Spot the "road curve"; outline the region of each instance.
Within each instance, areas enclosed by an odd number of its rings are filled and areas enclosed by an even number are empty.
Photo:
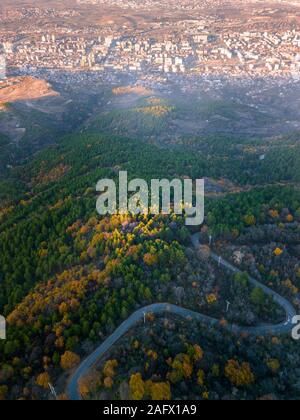
[[[145,314],[150,313],[158,314],[163,313],[175,314],[183,318],[195,320],[210,326],[219,325],[220,321],[200,313],[174,305],[166,303],[157,303],[139,309],[135,312],[118,327],[111,336],[106,339],[93,353],[84,360],[72,375],[67,386],[67,391],[68,397],[72,400],[82,400],[79,390],[79,381],[102,356],[126,333],[140,321],[144,319]],[[278,335],[284,333],[290,332],[294,326],[292,321],[296,313],[293,305],[284,298],[275,292],[251,277],[249,277],[250,282],[256,287],[260,287],[268,296],[272,296],[274,300],[286,311],[286,321],[276,325],[262,325],[254,327],[246,327],[230,324],[226,328],[233,332],[240,333],[246,333],[250,335]],[[211,252],[211,258],[226,269],[234,273],[242,272],[240,270],[215,253]],[[194,234],[191,238],[194,247],[197,248],[200,246],[200,234]]]

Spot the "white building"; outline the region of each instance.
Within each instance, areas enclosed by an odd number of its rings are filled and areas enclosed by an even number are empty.
[[[13,52],[13,46],[12,42],[3,42],[3,48],[5,53],[8,54],[12,54]]]
[[[4,80],[6,77],[6,60],[4,55],[2,53],[0,56],[0,80]]]

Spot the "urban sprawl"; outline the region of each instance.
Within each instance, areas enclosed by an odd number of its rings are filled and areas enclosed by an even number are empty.
[[[0,41],[7,66],[37,70],[41,68],[72,70],[84,70],[102,71],[110,69],[123,72],[148,72],[207,74],[249,75],[262,76],[276,74],[284,75],[299,74],[300,68],[300,31],[295,29],[290,31],[276,32],[248,31],[217,34],[208,30],[207,23],[199,20],[189,21],[178,22],[178,31],[172,35],[166,31],[156,37],[145,33],[122,36],[118,34],[90,33],[72,34],[72,30],[64,33],[43,33],[42,30],[26,36],[15,35],[15,36],[0,35]]]

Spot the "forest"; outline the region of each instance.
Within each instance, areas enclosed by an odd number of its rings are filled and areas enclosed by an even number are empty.
[[[299,399],[299,356],[298,343],[286,337],[242,337],[229,334],[224,329],[203,327],[193,321],[187,322],[175,317],[166,316],[160,317],[151,316],[147,320],[146,325],[140,325],[113,348],[108,356],[97,364],[96,369],[80,380],[80,391],[85,399],[158,400],[184,400],[188,399],[204,401],[209,400],[264,400]]]
[[[209,157],[182,144],[162,150],[160,145],[114,135],[83,132],[66,136],[8,171],[10,176],[1,177],[0,238],[0,311],[8,320],[8,340],[0,342],[0,399],[49,399],[48,382],[53,383],[59,392],[59,398],[66,399],[65,386],[69,373],[125,319],[136,309],[149,303],[166,301],[187,307],[220,319],[220,326],[206,333],[203,327],[182,324],[177,320],[150,319],[151,328],[147,339],[139,337],[141,326],[130,334],[136,340],[118,346],[102,367],[100,360],[99,374],[92,373],[92,381],[81,385],[86,398],[109,396],[121,398],[125,396],[135,399],[163,399],[191,397],[206,399],[261,398],[265,396],[289,399],[299,395],[299,384],[296,379],[298,357],[290,358],[295,344],[288,336],[261,338],[238,337],[225,334],[222,324],[232,322],[247,325],[281,322],[285,316],[281,309],[270,299],[251,287],[246,273],[251,273],[290,299],[297,307],[300,282],[299,243],[300,193],[295,182],[277,185],[278,181],[297,181],[297,147],[289,154],[278,154],[282,145],[262,163],[256,156],[239,160],[235,155],[236,143],[228,138],[234,152],[230,158],[224,156],[223,146],[215,139],[206,139],[206,145],[212,149]],[[229,179],[241,187],[237,192],[206,200],[206,220],[200,231],[204,244],[213,236],[213,247],[240,266],[246,274],[236,276],[226,273],[204,255],[191,248],[190,233],[181,217],[124,216],[100,217],[96,212],[96,183],[101,177],[116,179],[120,170],[127,170],[130,178],[201,178],[205,176]],[[8,146],[6,138],[0,137],[0,148]],[[134,348],[132,356],[125,358],[128,348]],[[232,304],[227,314],[226,303],[229,299]],[[158,339],[156,329],[164,334]],[[263,165],[264,169],[257,171],[257,165]]]

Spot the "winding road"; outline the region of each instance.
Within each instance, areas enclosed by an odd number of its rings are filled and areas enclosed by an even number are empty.
[[[145,314],[150,313],[158,314],[163,313],[174,314],[190,320],[191,319],[204,323],[210,326],[219,325],[220,320],[174,305],[166,303],[158,303],[141,308],[135,312],[116,329],[113,334],[109,337],[89,356],[84,360],[72,375],[67,386],[67,394],[71,400],[82,400],[79,390],[79,381],[102,356],[126,333],[140,321],[144,319]],[[240,333],[246,333],[250,335],[277,335],[290,332],[294,326],[293,321],[296,312],[292,304],[275,292],[251,277],[249,277],[250,282],[256,287],[260,287],[267,295],[272,297],[286,312],[286,320],[282,323],[275,325],[261,325],[254,327],[246,327],[230,324],[226,328],[233,332]],[[219,265],[232,272],[237,273],[241,272],[240,270],[215,253],[211,252],[211,258],[216,261]],[[200,234],[194,234],[191,238],[194,247],[197,248],[200,246]]]

